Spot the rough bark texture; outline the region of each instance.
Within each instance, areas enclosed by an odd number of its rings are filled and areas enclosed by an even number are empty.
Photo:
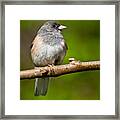
[[[100,61],[95,61],[83,62],[75,61],[70,59],[70,63],[69,64],[54,66],[38,67],[34,69],[21,71],[20,74],[20,78],[23,79],[27,79],[43,77],[55,77],[66,74],[72,73],[85,71],[96,70],[100,70]]]

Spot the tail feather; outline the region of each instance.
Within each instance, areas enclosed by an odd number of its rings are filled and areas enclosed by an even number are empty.
[[[45,96],[47,93],[48,88],[49,78],[48,77],[46,78],[36,78],[35,80],[35,84],[34,95],[37,96]]]

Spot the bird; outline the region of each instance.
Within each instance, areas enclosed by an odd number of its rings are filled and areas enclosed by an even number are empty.
[[[62,64],[63,61],[65,56],[68,49],[68,47],[66,43],[62,34],[62,30],[68,27],[62,25],[57,22],[53,20],[49,20],[51,21],[46,21],[39,29],[31,45],[31,55],[33,63],[35,67],[35,68],[40,67],[42,67],[52,65],[57,65]],[[50,77],[44,77],[40,78],[35,78],[34,91],[34,96],[46,96],[48,90],[48,86]]]

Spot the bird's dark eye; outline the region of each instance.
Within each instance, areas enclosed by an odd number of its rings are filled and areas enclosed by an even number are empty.
[[[52,25],[54,26],[52,27],[57,29],[60,25],[56,23],[55,23]]]

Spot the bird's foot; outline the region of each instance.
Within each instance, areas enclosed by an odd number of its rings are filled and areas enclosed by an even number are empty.
[[[55,72],[53,70],[54,64],[48,64],[49,69],[50,67],[51,75]]]
[[[48,67],[54,67],[54,64],[48,64]]]
[[[35,73],[33,74],[37,75],[38,74],[40,70],[39,67],[34,67],[35,71]]]

